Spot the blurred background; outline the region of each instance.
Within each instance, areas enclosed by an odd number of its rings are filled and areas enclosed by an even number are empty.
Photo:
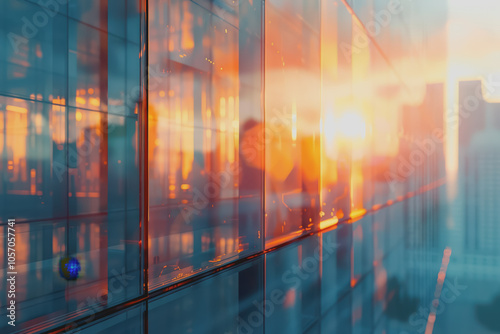
[[[0,273],[0,332],[161,333],[500,333],[500,118],[500,20],[500,3],[493,0],[5,0],[0,3]],[[8,295],[8,219],[15,219],[16,327],[8,325]],[[80,266],[73,278],[61,269],[69,258]]]

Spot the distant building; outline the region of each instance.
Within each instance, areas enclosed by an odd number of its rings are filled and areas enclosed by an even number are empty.
[[[496,113],[500,113],[500,105],[492,104],[485,104],[484,128],[472,135],[471,140],[464,159],[465,185],[465,193],[466,203],[465,207],[466,229],[466,244],[468,249],[489,252],[500,252],[500,245],[498,241],[500,237],[500,223],[497,219],[500,215],[500,206],[498,200],[500,196],[500,129],[496,127],[495,120]]]

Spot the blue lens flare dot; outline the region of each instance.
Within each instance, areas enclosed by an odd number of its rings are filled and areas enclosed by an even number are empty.
[[[76,280],[78,277],[80,270],[81,272],[81,267],[79,262],[77,258],[73,257],[65,257],[60,260],[59,265],[59,270],[61,277],[65,278],[67,280]]]

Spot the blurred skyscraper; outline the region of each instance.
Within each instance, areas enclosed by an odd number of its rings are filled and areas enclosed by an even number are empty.
[[[497,119],[500,111],[500,106],[496,104],[484,103],[484,128],[472,134],[469,146],[465,153],[464,161],[466,206],[465,204],[465,216],[467,224],[466,243],[468,249],[487,252],[496,252],[500,250],[500,245],[497,240],[500,236],[500,224],[498,224],[498,217],[500,213],[498,202],[500,195],[500,171],[498,167],[500,163],[500,132]]]
[[[498,203],[500,192],[500,171],[497,167],[500,163],[500,104],[487,102],[484,97],[487,92],[483,88],[480,80],[459,82],[459,151],[458,194],[454,208],[457,212],[455,216],[455,222],[459,240],[458,248],[464,255],[459,257],[462,275],[475,277],[479,275],[487,277],[498,277],[500,272],[497,268],[499,263],[498,252],[500,248],[498,241],[500,234],[500,225],[497,220],[500,210]],[[472,265],[479,270],[470,270]]]

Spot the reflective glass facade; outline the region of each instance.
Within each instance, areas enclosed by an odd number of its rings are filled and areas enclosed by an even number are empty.
[[[451,312],[441,319],[435,301],[448,305],[439,295],[454,277],[490,284],[500,277],[497,242],[500,238],[496,212],[498,173],[499,85],[484,80],[493,71],[486,65],[476,74],[456,70],[471,57],[456,44],[461,12],[444,0],[16,0],[0,2],[0,233],[0,332],[163,333],[395,333],[451,330]],[[10,253],[8,219],[15,219],[16,326],[9,325]],[[487,315],[497,308],[485,297],[476,306],[478,328],[500,329]],[[77,277],[70,278],[63,268],[68,258],[79,261]],[[487,278],[464,274],[471,268],[488,274]],[[476,47],[493,56],[497,51],[478,42]],[[463,256],[454,261],[451,251]]]
[[[140,67],[141,4],[137,1],[47,1],[15,1],[1,2],[2,26],[0,109],[2,114],[1,171],[1,196],[2,242],[7,240],[7,218],[16,218],[17,316],[18,328],[40,330],[70,322],[71,317],[79,317],[120,304],[142,294],[142,279],[139,214],[140,207],[138,125],[138,97],[135,88],[141,88]],[[66,256],[76,256],[82,269],[78,280],[68,282],[59,275],[59,261]],[[7,290],[7,242],[2,245],[2,292]],[[126,277],[126,286],[118,289],[117,277]],[[9,332],[12,327],[2,322],[2,332]],[[7,294],[2,295],[2,306],[7,303]],[[2,307],[2,318],[7,310]]]
[[[261,26],[262,10],[261,2],[203,2],[154,0],[149,3],[149,88],[148,92],[149,198],[149,289],[154,289],[237,259],[262,251],[262,191],[263,187],[262,154],[252,151],[253,136],[259,136],[263,121],[261,102],[262,76],[262,30]]]

